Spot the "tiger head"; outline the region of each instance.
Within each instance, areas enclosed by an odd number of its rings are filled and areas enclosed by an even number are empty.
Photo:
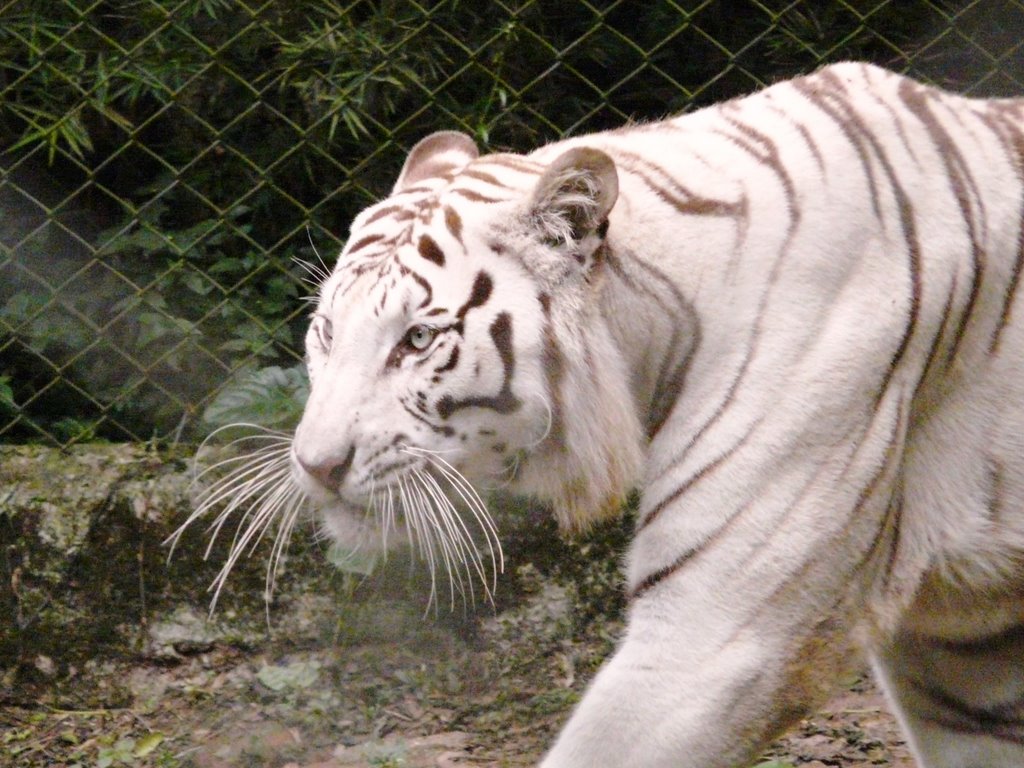
[[[616,507],[635,479],[640,459],[641,432],[623,363],[601,309],[602,263],[619,186],[614,164],[604,152],[584,147],[569,148],[549,161],[509,155],[479,156],[470,137],[442,131],[414,146],[390,196],[358,215],[334,271],[321,286],[305,342],[311,392],[292,444],[292,477],[319,510],[328,531],[345,545],[372,547],[400,514],[411,537],[450,537],[467,528],[456,508],[468,503],[481,522],[487,519],[474,489],[505,485],[550,501],[563,527],[577,527]]]

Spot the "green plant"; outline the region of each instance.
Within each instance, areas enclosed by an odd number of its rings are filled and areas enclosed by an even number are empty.
[[[99,748],[95,765],[99,768],[109,768],[113,766],[124,765],[135,766],[151,757],[157,758],[158,764],[169,765],[175,765],[173,759],[169,760],[167,754],[156,754],[156,750],[162,745],[165,740],[164,734],[157,732],[151,732],[138,739],[131,737],[123,737],[118,739],[113,743]]]
[[[352,549],[334,543],[327,549],[326,560],[342,573],[356,577],[356,584],[360,578],[368,577],[374,573],[379,563],[380,558],[376,553],[368,552],[358,548]]]
[[[97,768],[109,768],[116,765],[129,765],[134,762],[136,745],[134,738],[126,737],[118,740],[110,746],[100,747],[96,761]]]
[[[16,410],[17,406],[14,400],[14,393],[11,384],[11,377],[8,375],[0,375],[0,412],[6,411],[11,412]]]
[[[309,385],[304,365],[299,365],[285,369],[275,366],[244,372],[225,385],[204,412],[203,419],[206,424],[214,428],[236,423],[249,422],[268,428],[284,429],[296,426],[307,398]]]
[[[555,138],[647,119],[728,97],[839,58],[866,58],[902,69],[914,66],[987,86],[997,71],[1018,89],[1009,61],[1018,42],[978,31],[999,26],[999,11],[938,0],[830,0],[822,2],[726,0],[637,4],[608,0],[548,4],[525,0],[486,4],[446,0],[271,0],[256,4],[227,0],[107,0],[97,3],[20,0],[0,6],[0,194],[20,186],[24,174],[46,175],[52,185],[46,195],[27,183],[25,223],[5,212],[0,224],[0,375],[7,383],[0,395],[4,439],[133,439],[199,437],[205,426],[198,417],[223,385],[263,368],[289,368],[300,359],[302,271],[293,260],[336,251],[354,213],[387,192],[409,146],[428,131],[454,128],[472,133],[485,149],[525,150]]]
[[[408,763],[405,758],[407,750],[404,744],[390,745],[381,744],[367,749],[367,756],[368,764],[374,768],[400,768]]]

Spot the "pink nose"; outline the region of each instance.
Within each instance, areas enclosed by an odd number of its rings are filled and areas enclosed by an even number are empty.
[[[341,486],[352,465],[356,448],[352,445],[343,459],[328,458],[324,461],[307,463],[301,456],[296,456],[298,462],[302,468],[322,485],[330,490],[337,491]]]

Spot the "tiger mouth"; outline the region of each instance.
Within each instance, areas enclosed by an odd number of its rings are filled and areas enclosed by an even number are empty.
[[[453,609],[457,601],[472,602],[480,591],[490,602],[504,561],[497,528],[482,498],[460,471],[439,453],[414,446],[401,446],[399,455],[377,468],[364,495],[331,490],[305,476],[295,460],[293,435],[257,428],[254,433],[231,441],[227,457],[214,457],[208,467],[196,471],[196,508],[168,541],[172,546],[189,526],[212,512],[210,546],[238,511],[246,511],[238,519],[228,555],[211,587],[213,611],[234,564],[267,536],[271,541],[264,596],[269,600],[295,525],[305,518],[319,520],[323,533],[346,552],[372,554],[406,543],[430,568],[430,604],[439,602],[442,590],[449,594]],[[437,572],[447,575],[445,590]]]
[[[407,446],[402,448],[403,457],[390,464],[386,477],[377,477],[365,497],[355,501],[339,493],[331,500],[314,505],[336,543],[346,549],[364,548],[384,551],[397,544],[408,544],[428,566],[431,576],[431,603],[439,599],[438,571],[447,575],[447,591],[453,605],[460,599],[474,601],[476,590],[481,589],[487,600],[491,602],[497,576],[504,568],[504,558],[496,525],[483,499],[458,469],[439,454],[422,448]]]

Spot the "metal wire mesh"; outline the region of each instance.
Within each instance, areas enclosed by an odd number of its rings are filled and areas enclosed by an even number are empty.
[[[331,262],[353,213],[385,193],[408,146],[429,130],[455,128],[472,133],[484,148],[524,150],[551,139],[693,108],[838,59],[863,58],[977,96],[1024,94],[1024,1],[860,0],[651,0],[500,0],[486,3],[450,0],[0,0],[0,441],[38,440],[63,445],[94,438],[140,440],[194,437],[210,426],[200,418],[217,396],[242,382],[290,381],[298,368],[306,286],[301,260]]]

